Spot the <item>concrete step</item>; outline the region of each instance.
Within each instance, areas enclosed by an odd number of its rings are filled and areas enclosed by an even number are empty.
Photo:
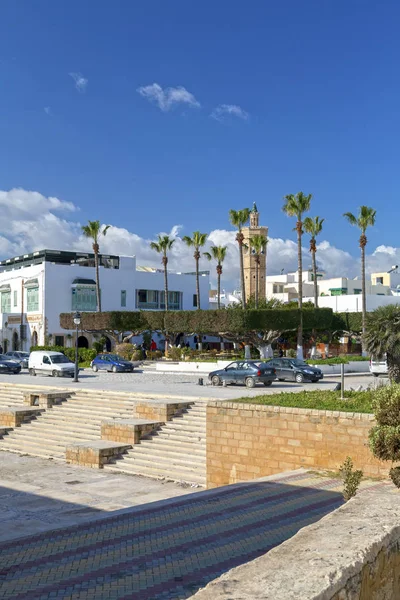
[[[64,445],[87,440],[100,440],[100,435],[86,432],[87,433],[75,434],[73,438],[70,433],[62,432],[55,432],[52,434],[49,432],[39,432],[36,434],[33,432],[27,432],[22,436],[14,436],[10,434],[3,439],[13,440],[13,443],[36,443],[45,445],[46,443],[56,445]]]
[[[206,449],[205,444],[199,444],[172,441],[164,439],[152,438],[154,439],[143,439],[137,447],[138,448],[145,448],[152,449],[155,453],[162,449],[166,453],[171,453],[181,455],[185,453],[195,453],[199,456],[206,457]]]
[[[196,443],[200,441],[203,441],[205,445],[206,434],[195,434],[189,435],[184,432],[170,431],[164,427],[163,427],[155,433],[153,439],[163,439],[174,440],[177,442],[181,441],[182,442],[187,442]]]
[[[35,443],[20,443],[15,444],[9,443],[0,443],[0,451],[18,451],[19,453],[40,455],[41,454],[45,454],[52,457],[65,458],[65,446],[57,446],[45,444]]]
[[[156,468],[146,468],[142,467],[138,468],[133,465],[125,465],[123,459],[120,466],[112,463],[104,466],[104,469],[118,473],[122,472],[127,474],[145,476],[157,479],[165,479],[180,482],[185,482],[191,484],[196,484],[205,487],[206,483],[206,477],[194,471],[189,473],[183,473],[179,470],[169,470],[167,474]]]
[[[53,421],[55,422],[41,421],[40,420],[33,423],[31,430],[37,432],[37,433],[41,432],[45,433],[46,432],[58,431],[72,434],[77,433],[82,433],[86,432],[91,433],[96,433],[100,438],[100,433],[101,429],[100,425],[92,424],[88,424],[85,426],[81,424],[70,423],[64,425],[55,420]]]
[[[189,456],[186,454],[173,453],[164,451],[160,448],[158,453],[154,451],[150,451],[146,449],[141,449],[140,445],[138,445],[123,459],[129,462],[134,461],[135,463],[148,464],[148,465],[155,464],[165,466],[165,469],[179,465],[183,468],[189,467],[205,469],[206,465],[206,459],[204,455],[200,456],[196,454]]]

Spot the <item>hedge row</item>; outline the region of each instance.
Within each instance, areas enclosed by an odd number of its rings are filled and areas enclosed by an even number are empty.
[[[75,362],[75,347],[71,348],[59,346],[32,346],[30,351],[44,351],[61,352],[71,360],[71,362]],[[79,363],[88,362],[92,361],[97,355],[97,353],[95,349],[78,348],[78,359]]]
[[[109,330],[122,332],[129,331],[140,333],[147,330],[154,331],[164,331],[173,333],[190,332],[201,334],[217,334],[225,332],[240,333],[252,331],[265,331],[269,330],[282,331],[295,330],[299,323],[299,311],[295,309],[269,309],[257,310],[212,310],[145,312],[126,311],[97,313],[81,313],[81,326],[84,331],[104,331]],[[303,329],[308,330],[330,330],[334,313],[328,308],[303,310]],[[63,312],[60,316],[60,324],[63,329],[74,329],[73,314]]]

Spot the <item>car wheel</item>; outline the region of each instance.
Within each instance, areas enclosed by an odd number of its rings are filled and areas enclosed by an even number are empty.
[[[58,372],[55,370],[52,371],[52,375],[55,379],[55,377],[58,377]]]
[[[93,365],[92,368],[92,369],[94,372],[98,372],[98,368],[97,365]]]
[[[379,375],[378,373],[372,373],[373,376],[377,378]]]
[[[33,369],[29,369],[29,375],[34,376],[36,376],[36,372],[35,369],[31,368]]]
[[[219,386],[221,382],[220,378],[216,375],[212,377],[211,382],[213,386]]]
[[[271,386],[272,382],[273,381],[265,381],[264,384],[264,386]]]
[[[297,373],[295,376],[295,381],[298,383],[303,383],[304,381],[304,377],[302,373]]]
[[[117,367],[114,365],[112,368],[112,372],[115,373],[117,372]]]
[[[247,377],[245,381],[245,384],[247,388],[253,388],[255,386],[255,382],[253,378],[251,377]]]

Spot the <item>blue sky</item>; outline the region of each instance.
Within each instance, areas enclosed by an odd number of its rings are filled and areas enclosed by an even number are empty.
[[[378,210],[377,225],[369,232],[370,251],[381,245],[397,247],[398,163],[398,140],[400,136],[399,36],[400,5],[396,1],[346,0],[225,1],[194,3],[182,0],[134,2],[128,0],[106,1],[2,0],[0,30],[0,189],[22,188],[70,202],[81,209],[74,219],[83,222],[94,217],[147,239],[182,224],[182,234],[199,230],[229,229],[228,210],[256,203],[273,238],[293,238],[292,223],[281,211],[283,195],[301,190],[314,195],[311,213],[325,217],[324,240],[357,257],[357,232],[344,223],[342,213],[367,203]],[[185,88],[176,93],[167,88]],[[168,103],[172,96],[181,101]]]

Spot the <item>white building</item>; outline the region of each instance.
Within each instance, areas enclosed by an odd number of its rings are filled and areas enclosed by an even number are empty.
[[[318,306],[331,308],[336,312],[358,312],[362,310],[361,292],[362,293],[361,279],[357,277],[353,279],[343,277],[329,278],[325,279],[322,272],[318,272]],[[373,273],[366,283],[366,296],[367,310],[371,311],[379,306],[399,303],[400,283],[400,275],[396,271],[386,273]],[[297,272],[275,275],[268,275],[266,279],[267,298],[275,298],[285,303],[298,300],[299,273]],[[303,272],[303,302],[314,301],[314,284],[312,271],[308,270]]]
[[[43,345],[48,341],[55,345],[67,346],[74,345],[74,332],[62,330],[59,323],[59,313],[79,311],[95,311],[97,307],[94,262],[94,255],[90,253],[43,250],[0,262],[0,291],[1,301],[0,340],[4,351],[11,349],[29,350],[32,345]],[[136,268],[136,258],[110,255],[100,255],[100,286],[103,311],[122,310],[164,310],[164,275],[162,269]],[[195,278],[193,274],[176,273],[168,272],[169,310],[191,310],[197,307]],[[208,272],[203,272],[200,278],[200,299],[202,307],[208,308],[209,279]],[[84,333],[79,337],[79,345],[85,347],[90,346],[91,336]]]

